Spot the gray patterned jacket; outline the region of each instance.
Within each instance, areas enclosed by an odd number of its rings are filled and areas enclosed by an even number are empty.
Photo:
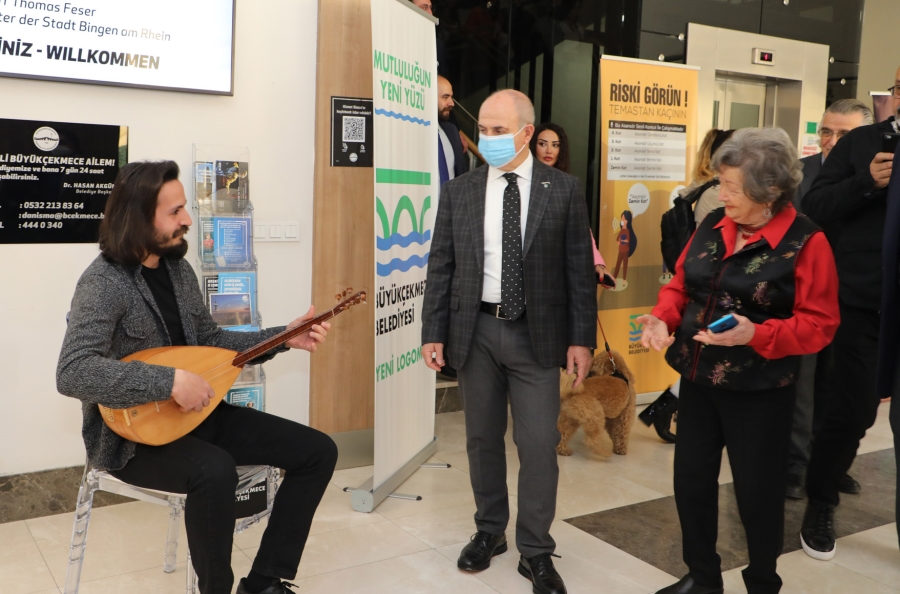
[[[135,443],[124,439],[111,431],[102,420],[97,404],[120,408],[169,399],[173,385],[175,369],[141,362],[120,362],[121,358],[138,351],[171,344],[161,313],[138,266],[129,269],[98,256],[79,278],[72,302],[68,325],[57,366],[57,388],[60,393],[82,400],[83,420],[82,433],[90,462],[98,469],[121,470],[134,454]],[[204,304],[196,276],[188,262],[181,260],[162,260],[170,275],[182,322],[186,343],[242,351],[282,331],[285,327],[275,327],[256,333],[232,332],[219,329]],[[262,362],[287,349],[283,346],[253,361]]]
[[[591,348],[596,347],[596,286],[586,204],[580,180],[534,159],[534,163],[523,250],[524,276],[528,326],[536,358],[545,367],[565,365],[568,346],[576,345]],[[484,269],[484,220],[488,167],[484,166],[443,184],[430,251],[422,317],[422,343],[445,343],[445,354],[451,366],[458,369],[464,364],[471,344],[482,294]]]

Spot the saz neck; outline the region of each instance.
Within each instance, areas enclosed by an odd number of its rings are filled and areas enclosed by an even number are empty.
[[[251,360],[273,349],[278,347],[295,337],[307,331],[314,326],[330,319],[334,317],[346,308],[341,304],[322,314],[296,327],[284,331],[262,342],[239,354],[233,359],[232,364],[235,367],[241,367]]]

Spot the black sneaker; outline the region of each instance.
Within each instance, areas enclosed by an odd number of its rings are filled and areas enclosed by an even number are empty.
[[[803,550],[812,558],[825,561],[834,559],[836,548],[836,539],[833,524],[834,505],[824,504],[815,504],[811,502],[807,505],[800,534]]]
[[[240,581],[236,590],[236,594],[297,594],[288,588],[297,588],[297,586],[291,583],[281,581],[280,579],[274,579],[271,585],[263,590],[258,592],[251,592],[246,585],[246,579],[242,578]]]

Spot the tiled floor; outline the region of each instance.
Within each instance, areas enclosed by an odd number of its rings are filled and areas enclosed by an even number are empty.
[[[438,451],[434,459],[451,463],[451,469],[419,469],[398,491],[422,495],[422,501],[388,499],[369,515],[352,511],[344,486],[356,487],[371,475],[371,468],[337,471],[319,509],[296,581],[299,592],[314,593],[531,593],[530,583],[516,573],[517,554],[513,550],[494,559],[491,568],[475,575],[457,571],[454,560],[474,529],[474,504],[468,480],[462,412],[437,415]],[[571,593],[647,594],[674,582],[676,577],[562,520],[664,498],[672,495],[672,447],[661,443],[651,431],[636,423],[628,456],[597,456],[587,451],[578,435],[573,442],[574,456],[561,459],[557,519],[551,530],[562,558],[554,560]],[[162,572],[167,509],[138,502],[94,509],[81,589],[84,594],[177,593],[184,592],[185,558],[183,546],[175,573]],[[837,557],[831,562],[813,561],[800,550],[781,556],[778,569],[785,582],[783,594],[900,593],[900,554],[894,522],[840,538]],[[0,525],[0,594],[62,593],[73,517],[68,513]],[[247,574],[263,528],[254,527],[235,538],[233,564],[236,577]],[[860,453],[876,452],[893,447],[886,406],[882,406],[877,424],[863,442]],[[511,505],[515,514],[517,455],[508,437]],[[726,593],[745,593],[738,567],[725,573]],[[672,547],[670,541],[635,534],[660,554]],[[726,458],[720,480],[724,484],[731,480]]]

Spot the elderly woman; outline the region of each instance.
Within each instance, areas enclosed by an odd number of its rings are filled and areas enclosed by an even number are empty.
[[[650,315],[642,316],[644,345],[659,350],[668,347],[666,361],[682,375],[678,431],[674,467],[675,497],[683,534],[683,558],[690,571],[677,583],[661,590],[657,594],[714,594],[723,592],[720,559],[716,552],[718,479],[723,446],[728,449],[739,513],[746,532],[750,564],[742,573],[749,594],[775,594],[783,585],[775,566],[783,545],[784,509],[788,444],[791,429],[799,355],[817,352],[830,342],[839,323],[836,270],[830,246],[817,226],[791,206],[801,178],[796,149],[781,129],[746,129],[737,131],[716,153],[712,165],[722,181],[718,199],[725,205],[704,218],[676,265],[675,278],[660,291],[658,303]],[[730,314],[737,323],[732,329],[712,334],[707,327]]]

